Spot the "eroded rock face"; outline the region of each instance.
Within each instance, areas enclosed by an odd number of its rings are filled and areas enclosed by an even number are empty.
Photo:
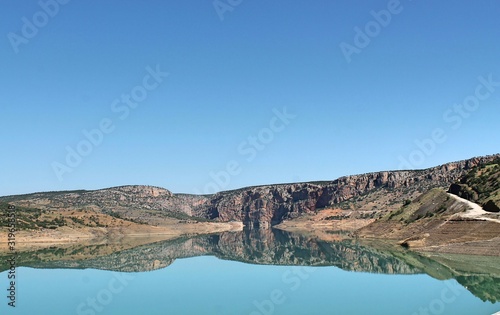
[[[252,227],[269,228],[272,224],[276,224],[287,218],[299,217],[299,215],[313,211],[318,207],[318,203],[323,193],[323,187],[319,185],[309,184],[293,184],[289,185],[265,186],[240,190],[236,192],[222,193],[216,194],[211,201],[209,212],[222,221],[230,221],[232,220],[241,221]]]
[[[171,197],[174,195],[168,190],[163,188],[151,186],[122,186],[109,190],[114,191],[118,193],[122,192],[126,194],[131,194],[131,193],[135,194],[137,198],[145,198],[162,196],[165,197]]]
[[[416,191],[424,192],[433,188],[447,188],[469,170],[481,163],[489,162],[500,156],[496,155],[455,162],[424,170],[398,171],[388,171],[341,177],[337,180],[326,182],[300,183],[262,186],[245,188],[208,195],[175,194],[163,188],[148,186],[125,186],[93,191],[82,191],[41,193],[19,196],[1,197],[0,201],[8,202],[15,201],[17,205],[36,207],[43,209],[69,209],[89,207],[98,211],[113,211],[119,209],[131,212],[138,212],[144,210],[149,213],[156,211],[168,215],[174,213],[221,221],[239,221],[250,227],[267,228],[271,226],[323,208],[334,206],[354,198],[382,191],[392,203],[398,203],[407,198]],[[147,222],[148,217],[144,214],[141,218]]]
[[[319,209],[332,206],[348,200],[352,198],[366,194],[378,189],[383,189],[402,200],[409,189],[415,190],[419,189],[423,191],[435,188],[446,188],[471,168],[494,157],[483,157],[448,164],[424,170],[414,171],[389,171],[342,177],[332,182],[306,183],[279,185],[253,187],[215,194],[211,199],[209,209],[203,214],[211,218],[216,218],[222,221],[228,221],[235,220],[244,222],[247,226],[252,227],[266,228],[272,225],[278,224],[287,219],[293,219],[305,213],[311,213]]]

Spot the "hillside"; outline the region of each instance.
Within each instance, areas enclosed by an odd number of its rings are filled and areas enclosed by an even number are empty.
[[[113,188],[91,191],[80,190],[80,191],[38,193],[23,195],[0,197],[0,202],[8,202],[19,207],[32,208],[48,211],[58,211],[63,214],[76,210],[91,213],[98,213],[141,223],[153,225],[161,224],[167,218],[189,219],[193,212],[197,212],[198,207],[207,203],[208,199],[204,196],[186,195],[181,194],[175,195],[166,189],[152,186],[122,186]]]
[[[472,196],[488,205],[498,199],[498,162],[500,155],[469,159],[423,170],[401,171],[387,171],[342,177],[333,181],[271,185],[245,188],[208,195],[175,194],[163,188],[148,186],[124,186],[92,191],[77,191],[38,193],[24,195],[0,197],[0,210],[5,211],[8,205],[16,205],[18,235],[17,242],[24,245],[37,242],[52,243],[68,242],[107,237],[139,236],[172,238],[187,234],[202,234],[241,229],[245,224],[247,228],[267,229],[272,226],[291,231],[303,233],[325,240],[338,240],[354,235],[361,237],[390,239],[412,248],[470,254],[500,255],[499,232],[500,225],[492,212],[487,218],[482,209],[472,211],[466,201],[452,197],[444,191],[460,181],[461,186],[478,193]],[[6,234],[8,223],[6,215],[0,221],[0,234]]]
[[[392,211],[381,218],[356,231],[357,236],[362,237],[392,239],[407,247],[418,248],[422,250],[440,251],[465,254],[500,255],[500,214],[495,208],[499,192],[499,158],[480,164],[474,167],[460,178],[458,183],[453,183],[447,193],[441,189],[433,189],[413,200],[408,200],[397,210]],[[485,210],[493,210],[491,213]]]
[[[500,212],[500,157],[490,162],[478,165],[460,179],[459,182],[452,184],[449,190],[449,192],[481,205],[484,210],[491,212]]]
[[[53,208],[40,206],[34,207],[26,207],[17,205],[15,211],[16,217],[15,236],[16,250],[26,250],[31,248],[48,246],[74,242],[91,242],[97,244],[109,239],[120,239],[125,237],[146,238],[150,241],[171,239],[184,235],[195,235],[237,230],[241,230],[241,223],[207,222],[187,219],[185,214],[182,218],[168,217],[155,217],[162,224],[147,224],[132,218],[122,218],[118,212],[103,213],[97,208],[88,207]],[[11,223],[8,215],[1,215],[0,220],[0,250],[7,249],[8,229]],[[10,203],[0,202],[0,213],[6,213]]]
[[[111,216],[148,225],[162,225],[168,218],[187,220],[212,220],[225,222],[234,221],[243,222],[246,226],[265,228],[279,224],[286,220],[294,219],[306,214],[313,214],[327,208],[339,208],[353,212],[354,217],[358,216],[374,218],[382,216],[386,213],[397,209],[404,200],[416,198],[420,194],[434,188],[447,188],[474,167],[498,159],[500,155],[474,158],[422,170],[400,171],[388,171],[341,177],[333,181],[257,186],[222,192],[212,195],[200,195],[175,194],[163,188],[147,186],[125,186],[93,191],[50,192],[25,195],[0,197],[0,202],[6,202],[22,207],[49,211],[59,211],[63,216],[70,211],[84,211]]]

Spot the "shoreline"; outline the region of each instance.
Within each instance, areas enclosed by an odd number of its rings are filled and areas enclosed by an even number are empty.
[[[210,234],[243,230],[243,224],[236,222],[208,222],[204,223],[190,223],[165,226],[145,226],[129,230],[118,227],[105,228],[99,227],[72,228],[64,227],[57,229],[48,229],[28,231],[16,231],[16,250],[20,251],[36,248],[43,248],[60,245],[70,245],[82,243],[100,244],[104,243],[108,240],[137,239],[169,240],[185,236],[190,236]],[[8,251],[8,231],[0,230],[0,252],[4,251]]]

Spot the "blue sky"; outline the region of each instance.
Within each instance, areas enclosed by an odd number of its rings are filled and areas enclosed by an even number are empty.
[[[17,2],[1,0],[0,21],[0,115],[2,119],[0,195],[56,190],[95,189],[128,184],[146,184],[164,187],[176,192],[203,193],[260,184],[334,179],[343,175],[402,168],[424,168],[456,160],[499,152],[500,116],[500,30],[498,18],[500,3],[494,0],[449,2],[424,0],[402,1],[218,1],[219,13],[211,1],[61,1],[50,0]],[[84,134],[100,126],[103,120],[108,123],[107,129],[91,143]],[[68,149],[86,153],[70,166],[67,160]],[[140,102],[125,103],[121,97],[135,92]],[[341,45],[357,50],[346,58]],[[285,108],[289,119],[275,116]],[[159,82],[150,74],[155,71],[160,73]]]

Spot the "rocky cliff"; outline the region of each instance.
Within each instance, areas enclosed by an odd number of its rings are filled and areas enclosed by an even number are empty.
[[[399,203],[418,192],[422,192],[435,188],[446,188],[469,170],[477,165],[493,160],[496,156],[487,156],[447,164],[424,170],[400,171],[388,171],[343,177],[331,182],[323,182],[276,185],[253,187],[215,194],[210,201],[208,210],[203,215],[225,221],[234,220],[241,221],[251,227],[266,227],[277,224],[287,219],[292,219],[306,213],[312,213],[323,208],[337,206],[345,202],[368,194],[377,192],[386,196],[388,204]]]
[[[21,206],[55,210],[87,209],[110,214],[117,213],[128,218],[139,219],[144,222],[149,222],[153,216],[174,216],[183,215],[220,221],[240,221],[250,227],[266,228],[280,223],[284,220],[291,219],[329,207],[339,207],[352,200],[357,200],[370,196],[383,196],[384,203],[372,206],[374,213],[391,211],[390,205],[398,204],[408,198],[433,188],[447,188],[472,168],[500,157],[496,155],[469,159],[423,170],[387,171],[342,177],[333,181],[271,185],[245,188],[202,196],[182,194],[174,194],[166,189],[148,186],[126,186],[94,191],[81,191],[40,193],[18,196],[1,197],[0,201],[13,203]],[[350,205],[356,210],[356,205]]]

